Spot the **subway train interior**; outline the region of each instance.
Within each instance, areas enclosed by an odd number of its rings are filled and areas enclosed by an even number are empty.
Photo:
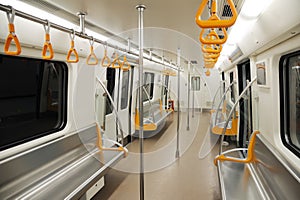
[[[300,0],[294,0],[150,0],[0,0],[0,199],[61,199],[128,200],[143,199],[160,200],[170,199],[179,200],[218,199],[290,200],[299,199],[300,191]]]

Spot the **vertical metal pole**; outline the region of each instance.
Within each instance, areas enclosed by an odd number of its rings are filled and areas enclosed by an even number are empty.
[[[190,109],[190,61],[188,61],[188,92],[187,90],[188,94],[188,103],[187,118],[187,130],[190,130],[189,123],[189,115],[190,111],[189,113]]]
[[[79,16],[80,22],[80,29],[82,34],[85,34],[85,17],[86,13],[82,12],[78,12],[77,15]]]
[[[142,91],[143,85],[143,39],[144,41],[143,34],[143,13],[146,8],[144,5],[137,5],[136,8],[137,9],[139,14],[138,21],[138,28],[139,48],[139,123],[140,121],[139,134],[140,154],[140,200],[144,200],[144,157],[143,152],[144,154],[143,137],[143,100],[142,96],[143,90]]]
[[[192,101],[193,99],[192,104],[192,118],[194,118],[195,107],[194,106],[195,92],[195,86],[194,84],[193,93],[193,95],[192,99],[193,97]],[[193,74],[194,76],[192,77],[195,77],[194,69],[194,65],[193,68]]]
[[[180,50],[178,47],[177,52],[177,59],[178,75],[178,94],[177,107],[178,111],[177,116],[177,143],[176,154],[176,158],[179,158],[180,153],[179,152],[179,134],[180,118]]]

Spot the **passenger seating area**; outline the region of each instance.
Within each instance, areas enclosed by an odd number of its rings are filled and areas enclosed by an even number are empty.
[[[253,161],[249,163],[245,163],[226,161],[217,161],[220,185],[222,197],[224,199],[285,199],[294,200],[299,199],[300,193],[300,185],[299,180],[300,174],[295,171],[292,171],[286,163],[285,159],[264,139],[262,135],[257,135],[256,141],[254,147]],[[244,158],[243,151],[239,151],[238,156],[242,159]]]
[[[84,195],[87,190],[101,178],[102,178],[109,168],[115,164],[124,156],[124,152],[120,151],[100,151],[97,145],[97,134],[96,125],[69,136],[62,137],[51,142],[29,150],[28,151],[9,158],[5,160],[0,161],[0,170],[1,174],[0,185],[0,199],[78,199]]]

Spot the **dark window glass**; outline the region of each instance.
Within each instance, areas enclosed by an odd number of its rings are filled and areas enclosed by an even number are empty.
[[[300,51],[282,57],[280,61],[280,78],[281,114],[281,137],[284,145],[297,155],[300,158]]]
[[[231,101],[234,102],[235,102],[235,97],[234,88],[234,84],[232,84],[231,87]],[[230,72],[230,85],[234,80],[234,72]]]
[[[146,72],[144,73],[144,77],[143,94],[143,101],[147,101],[153,98],[154,84],[154,73]]]
[[[121,104],[121,109],[123,109],[127,108],[128,102],[129,85],[129,71],[123,71],[122,82]]]
[[[107,68],[106,75],[107,85],[107,89],[112,98],[113,100],[114,98],[115,81],[115,76],[116,70],[113,68]],[[106,115],[112,113],[113,110],[112,103],[108,97],[106,99]]]
[[[66,121],[67,83],[67,67],[64,63],[27,58],[10,56],[0,55],[0,138],[0,150],[6,149],[25,142],[56,132],[64,128]]]

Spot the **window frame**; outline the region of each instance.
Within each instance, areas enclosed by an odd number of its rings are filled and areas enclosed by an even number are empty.
[[[20,138],[16,141],[11,141],[7,143],[0,147],[0,151],[6,150],[35,140],[58,132],[62,130],[66,127],[67,123],[68,96],[68,67],[66,63],[60,61],[46,60],[28,57],[18,56],[12,56],[8,55],[0,54],[1,59],[6,58],[14,59],[19,60],[25,60],[28,62],[40,62],[39,65],[45,67],[47,63],[51,64],[52,63],[56,65],[61,67],[61,71],[62,75],[58,78],[58,90],[60,93],[61,102],[57,109],[57,119],[58,123],[50,129],[44,130],[38,133],[38,129],[30,130],[33,132],[27,135],[23,138]],[[50,72],[47,77],[47,83],[45,83],[38,81],[36,87],[40,89],[43,87],[49,87],[49,82]],[[24,127],[16,122],[14,126],[19,126],[20,130],[24,128]],[[38,101],[34,103],[40,108],[42,102]],[[25,67],[27,67],[28,63],[26,63]],[[41,76],[45,76],[44,72]],[[36,95],[40,95],[40,93],[36,93]],[[25,121],[21,121],[22,125]],[[41,119],[38,116],[37,120]],[[38,123],[40,122],[35,122]]]
[[[280,104],[280,134],[283,145],[298,157],[300,158],[300,148],[293,144],[290,133],[290,127],[289,129],[290,119],[290,107],[288,102],[290,101],[289,98],[290,94],[289,93],[289,64],[290,58],[297,56],[300,56],[300,51],[297,51],[292,53],[281,56],[279,63],[279,78]]]

